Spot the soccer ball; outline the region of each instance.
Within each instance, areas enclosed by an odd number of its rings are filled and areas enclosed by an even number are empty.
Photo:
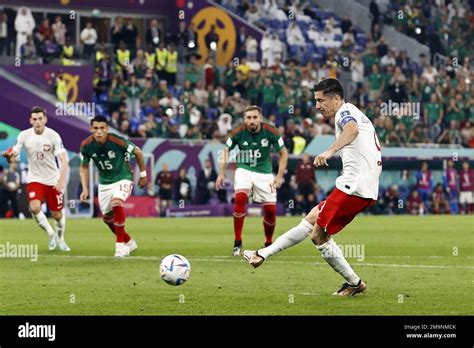
[[[175,286],[181,285],[189,279],[191,270],[191,266],[188,260],[184,256],[177,254],[172,254],[167,256],[161,261],[160,268],[160,276],[167,284]]]

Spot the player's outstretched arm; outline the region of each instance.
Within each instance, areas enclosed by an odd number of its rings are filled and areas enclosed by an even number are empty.
[[[216,190],[220,190],[223,187],[225,178],[225,172],[228,160],[229,155],[229,151],[228,147],[225,147],[224,149],[222,158],[220,158],[219,165],[219,174],[216,180],[215,185]]]
[[[278,172],[275,178],[273,186],[276,189],[280,188],[284,181],[284,176],[288,161],[288,152],[286,148],[284,148],[279,151],[279,165]]]
[[[323,165],[328,166],[327,160],[331,158],[335,153],[344,147],[352,143],[356,138],[359,132],[357,123],[353,121],[349,121],[343,128],[342,132],[338,139],[331,145],[329,149],[317,156],[314,161],[314,165],[318,167]]]
[[[80,167],[80,175],[82,187],[82,192],[80,195],[80,201],[82,202],[86,202],[89,195],[88,187],[89,169],[89,165],[87,164],[81,164]]]
[[[134,151],[134,154],[136,158],[136,160],[140,170],[140,176],[138,184],[140,188],[144,188],[147,184],[147,175],[144,158],[143,153],[140,148],[136,147]]]

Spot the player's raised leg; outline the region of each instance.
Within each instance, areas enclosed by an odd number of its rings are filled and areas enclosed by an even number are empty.
[[[243,254],[244,258],[255,268],[260,266],[266,259],[290,247],[299,243],[308,237],[312,231],[318,215],[318,207],[314,207],[311,211],[298,225],[292,228],[276,239],[271,245],[256,251],[249,250],[245,250]]]

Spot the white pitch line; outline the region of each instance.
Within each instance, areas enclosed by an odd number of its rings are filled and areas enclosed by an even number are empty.
[[[435,256],[431,255],[423,256],[412,256],[402,255],[398,256],[394,255],[374,255],[372,256],[364,255],[364,258],[391,259],[451,259],[455,258],[457,259],[470,258],[474,258],[474,256]],[[298,256],[280,255],[279,258],[287,258],[318,259],[318,256],[312,256],[306,255]],[[233,258],[233,256],[221,255],[215,255],[211,258]]]
[[[399,264],[369,263],[358,262],[352,264],[359,266],[382,267],[407,268],[416,268],[439,269],[474,269],[474,266],[431,265],[421,265]],[[77,255],[52,255],[42,254],[37,256],[40,258],[48,257],[55,258],[68,258],[91,259],[118,259],[112,256]],[[223,255],[221,259],[215,257],[207,258],[189,258],[190,261],[205,262],[244,262],[244,260],[226,256]],[[314,265],[327,265],[327,262],[314,262],[292,261],[271,260],[271,263],[299,264]],[[161,257],[153,256],[131,256],[125,259],[128,260],[149,260],[158,261],[162,259]]]

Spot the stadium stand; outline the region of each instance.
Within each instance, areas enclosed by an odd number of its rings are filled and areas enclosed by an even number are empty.
[[[223,142],[229,130],[239,125],[243,109],[250,104],[260,104],[268,121],[278,127],[291,154],[299,155],[315,136],[334,133],[333,120],[325,120],[315,111],[312,93],[313,84],[324,78],[349,73],[351,93],[345,98],[359,107],[372,120],[381,143],[385,147],[435,144],[456,145],[468,148],[474,148],[474,87],[472,83],[472,45],[465,45],[472,33],[472,11],[464,1],[444,2],[391,1],[379,24],[376,20],[370,33],[353,26],[349,17],[341,18],[331,11],[320,8],[312,1],[221,1],[214,3],[262,33],[262,38],[258,40],[241,25],[237,38],[237,65],[233,59],[224,67],[217,65],[216,47],[220,44],[218,32],[209,32],[204,41],[213,53],[200,64],[198,35],[193,23],[181,20],[176,31],[170,31],[157,20],[146,21],[144,40],[137,40],[138,30],[132,19],[117,17],[110,29],[107,42],[89,20],[76,32],[66,16],[55,16],[52,24],[53,14],[33,13],[26,6],[15,10],[6,8],[0,16],[0,54],[13,55],[17,30],[27,33],[25,37],[16,39],[16,51],[26,63],[73,65],[94,65],[93,78],[95,111],[109,118],[111,126],[129,137],[139,138],[200,139]],[[429,45],[432,53],[448,54],[451,64],[456,57],[459,65],[437,64],[424,55],[414,62],[401,47],[388,47],[380,30],[380,25],[391,25]],[[396,196],[408,201],[414,184],[384,188],[381,195],[383,201],[372,212],[389,213]],[[50,91],[60,101],[64,86],[58,77]],[[402,21],[395,19],[400,9],[409,15]],[[288,186],[285,195],[295,195]],[[73,45],[78,35],[82,44]],[[419,36],[417,27],[426,35]]]

